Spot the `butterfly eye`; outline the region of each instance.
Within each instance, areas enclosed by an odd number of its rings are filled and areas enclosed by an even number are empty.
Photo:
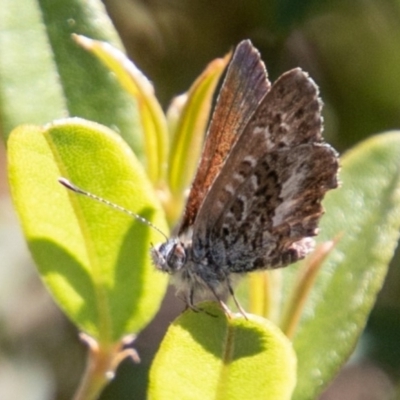
[[[182,267],[186,262],[186,252],[184,247],[182,243],[178,242],[179,243],[176,243],[174,247],[170,253],[168,260],[169,265],[174,267],[174,270],[180,270]]]
[[[182,243],[175,239],[171,239],[166,242],[152,248],[151,250],[151,254],[153,262],[157,269],[161,270],[168,273],[173,273],[180,270],[186,262],[186,252]]]

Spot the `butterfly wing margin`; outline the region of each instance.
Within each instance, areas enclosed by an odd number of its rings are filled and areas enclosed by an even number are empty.
[[[242,135],[232,149],[224,166],[205,199],[195,222],[193,234],[193,247],[194,257],[208,257],[219,266],[225,266],[232,272],[243,272],[266,267],[281,267],[304,257],[311,247],[309,237],[316,235],[318,221],[323,212],[321,202],[327,190],[337,187],[337,176],[338,165],[336,152],[322,141],[321,103],[316,85],[300,68],[285,73],[276,81],[256,111]]]
[[[270,87],[265,66],[261,59],[258,51],[249,40],[244,40],[237,46],[229,66],[218,97],[206,138],[202,155],[189,195],[179,229],[178,234],[184,233],[194,222],[200,207],[209,189],[219,172],[231,147],[247,124],[249,119]]]

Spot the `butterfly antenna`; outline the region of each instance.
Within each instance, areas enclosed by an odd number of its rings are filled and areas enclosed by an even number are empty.
[[[58,182],[60,183],[68,189],[76,193],[83,195],[108,206],[119,211],[129,215],[144,224],[151,227],[158,232],[168,240],[168,237],[157,227],[149,221],[141,216],[123,207],[109,201],[94,194],[82,189],[77,186],[73,184],[65,178],[61,177],[62,178],[58,178]]]

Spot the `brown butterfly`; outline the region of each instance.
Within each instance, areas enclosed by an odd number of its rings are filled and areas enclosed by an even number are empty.
[[[280,76],[272,86],[268,80],[266,70],[258,52],[248,39],[238,45],[230,62],[209,127],[199,165],[176,236],[151,249],[152,260],[157,268],[172,275],[179,292],[185,297],[188,306],[196,310],[195,302],[211,294],[219,301],[225,311],[229,312],[222,299],[227,292],[233,296],[232,281],[235,276],[255,270],[280,268],[303,258],[312,250],[319,220],[323,212],[321,201],[327,191],[337,187],[338,156],[335,150],[324,142],[321,135],[322,128],[321,103],[316,85],[308,75],[298,68],[289,71]],[[244,312],[234,297],[240,310]]]

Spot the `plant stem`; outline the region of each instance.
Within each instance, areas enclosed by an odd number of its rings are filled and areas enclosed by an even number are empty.
[[[123,340],[120,342],[111,346],[102,346],[93,338],[81,332],[80,336],[83,341],[87,344],[89,349],[87,363],[85,371],[79,387],[72,400],[94,400],[98,398],[104,388],[114,377],[116,368],[117,368],[120,362],[128,356],[134,359],[134,361],[138,361],[138,357],[136,353],[133,349],[123,349],[122,347],[126,344],[127,340]]]

